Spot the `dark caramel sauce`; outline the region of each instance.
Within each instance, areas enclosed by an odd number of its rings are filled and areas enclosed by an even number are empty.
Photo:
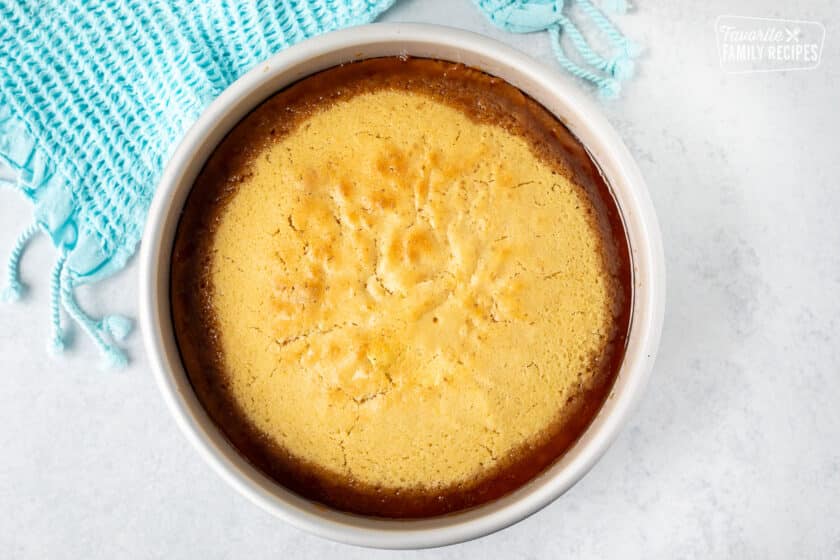
[[[182,358],[195,392],[213,421],[231,442],[254,466],[279,483],[305,497],[341,510],[360,514],[400,518],[428,517],[459,511],[496,499],[522,486],[560,458],[586,430],[608,396],[622,362],[630,318],[632,280],[629,253],[622,221],[606,183],[584,147],[550,112],[505,81],[459,64],[427,59],[380,58],[338,66],[306,78],[268,99],[233,129],[207,161],[188,198],[178,228],[172,257],[171,294],[173,321]],[[538,156],[583,187],[590,199],[602,231],[602,254],[607,268],[620,286],[612,337],[598,361],[599,366],[587,390],[558,405],[558,419],[539,439],[524,445],[476,481],[440,489],[430,480],[429,488],[403,489],[372,487],[326,471],[292,456],[253,426],[228,392],[212,305],[212,296],[208,273],[213,236],[221,209],[250,171],[250,163],[265,145],[288,134],[313,113],[356,94],[387,88],[416,92],[453,106],[479,122],[495,124],[527,139]]]

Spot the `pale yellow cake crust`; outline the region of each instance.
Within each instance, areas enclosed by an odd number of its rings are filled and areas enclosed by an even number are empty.
[[[251,168],[218,215],[209,263],[210,299],[230,395],[255,427],[288,453],[329,473],[370,486],[407,489],[445,487],[465,483],[492,469],[513,451],[538,439],[558,418],[567,399],[586,388],[614,328],[617,288],[603,257],[601,231],[586,191],[536,155],[526,140],[498,126],[478,123],[457,109],[415,92],[384,90],[365,93],[331,105],[255,155]]]

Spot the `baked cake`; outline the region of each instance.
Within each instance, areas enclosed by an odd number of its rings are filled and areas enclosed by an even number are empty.
[[[426,59],[380,58],[342,65],[311,76],[279,92],[241,121],[215,150],[194,184],[179,224],[172,261],[172,311],[181,357],[200,402],[234,446],[262,472],[303,496],[348,512],[389,517],[422,517],[457,511],[491,500],[524,484],[562,455],[587,427],[610,391],[623,356],[630,306],[630,267],[625,233],[608,189],[584,148],[546,109],[504,81],[459,64]]]

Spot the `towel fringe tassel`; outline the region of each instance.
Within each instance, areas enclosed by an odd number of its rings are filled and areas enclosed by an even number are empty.
[[[100,320],[95,320],[80,307],[75,298],[74,291],[75,285],[63,262],[59,274],[59,288],[62,306],[69,315],[98,347],[105,360],[106,368],[124,368],[128,362],[127,356],[124,351],[117,346],[106,341],[106,336],[115,340],[122,340],[129,334],[133,326],[132,320],[119,315],[107,316]],[[54,327],[56,326],[54,316]],[[58,328],[60,333],[60,324]]]
[[[20,279],[20,262],[30,240],[41,230],[37,223],[33,223],[21,232],[17,239],[13,248],[7,264],[7,284],[0,294],[0,301],[9,302],[18,301],[25,294],[27,287]]]
[[[597,87],[599,96],[604,99],[615,99],[621,91],[620,81],[630,79],[635,74],[635,63],[633,58],[639,55],[642,50],[636,44],[626,38],[590,0],[575,0],[581,10],[605,36],[614,50],[613,56],[607,58],[594,50],[574,22],[562,12],[562,2],[558,3],[556,24],[548,28],[551,39],[551,44],[555,57],[560,65],[572,75],[590,82]],[[566,53],[561,41],[561,33],[565,33],[571,45],[584,65],[575,62]],[[627,2],[615,2],[613,7],[617,6],[624,9],[620,13],[626,12]]]
[[[62,325],[62,308],[94,342],[105,359],[105,366],[113,368],[123,368],[127,363],[127,357],[124,351],[107,340],[122,341],[129,335],[133,328],[133,320],[120,315],[109,315],[99,320],[95,320],[80,307],[74,296],[75,284],[66,266],[68,255],[68,249],[61,249],[50,276],[50,308],[52,335],[49,347],[51,353],[58,354],[64,351],[68,340],[68,332]],[[8,277],[6,286],[1,295],[3,301],[17,301],[22,297],[28,287],[20,281],[20,262],[29,242],[41,229],[37,222],[28,227],[19,235],[8,261],[7,270]]]

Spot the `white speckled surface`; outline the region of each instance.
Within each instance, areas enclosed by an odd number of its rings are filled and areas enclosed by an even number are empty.
[[[782,0],[659,2],[639,0],[640,11],[621,20],[623,28],[650,48],[637,79],[605,111],[639,161],[659,215],[668,263],[668,307],[661,351],[647,395],[619,440],[586,478],[556,503],[512,528],[472,543],[417,553],[374,552],[329,543],[294,530],[252,506],[214,475],[185,441],[165,409],[145,363],[138,335],[131,338],[132,367],[120,373],[98,371],[95,350],[81,337],[66,359],[54,360],[44,352],[49,333],[46,274],[54,257],[47,243],[39,238],[24,259],[23,274],[33,288],[26,303],[0,308],[0,556],[4,558],[309,558],[472,557],[537,558],[840,557],[840,213],[840,150],[836,132],[840,127],[840,14],[833,0],[791,4]],[[808,72],[726,75],[719,70],[713,22],[721,13],[816,20],[827,30],[821,67]],[[466,0],[403,0],[384,19],[446,23],[496,36],[548,62],[551,58],[546,36],[509,36],[490,27]],[[136,263],[99,288],[81,290],[86,307],[135,314]],[[12,192],[0,192],[0,254],[4,259],[16,233],[29,222],[29,207]]]

